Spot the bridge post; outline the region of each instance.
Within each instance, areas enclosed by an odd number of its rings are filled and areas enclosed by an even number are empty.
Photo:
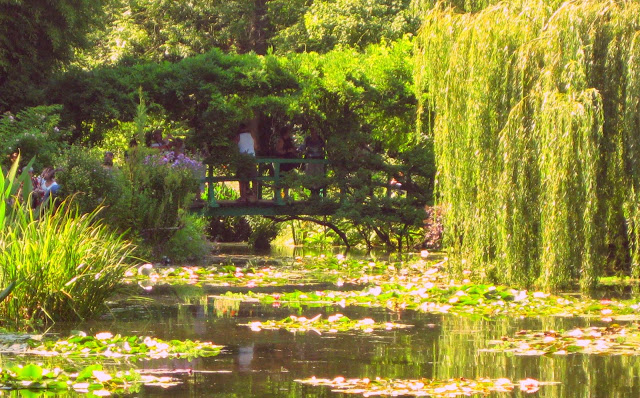
[[[207,166],[206,178],[207,184],[207,198],[209,207],[220,207],[215,197],[215,192],[213,178],[213,165],[209,164]]]
[[[282,197],[282,187],[280,183],[280,163],[281,162],[277,161],[273,163],[274,165],[274,200],[277,205],[285,205],[284,201]]]

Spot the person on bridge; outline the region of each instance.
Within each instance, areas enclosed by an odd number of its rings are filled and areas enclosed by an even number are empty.
[[[310,135],[306,137],[301,149],[301,151],[306,159],[324,159],[325,155],[325,143],[318,133],[318,129],[314,126],[309,129]],[[321,189],[324,188],[321,181],[317,181],[325,176],[325,165],[321,163],[307,163],[305,169],[305,174],[312,178],[310,189],[312,198],[319,196]]]
[[[251,189],[252,179],[256,177],[255,156],[255,142],[251,133],[245,124],[241,123],[237,131],[236,142],[238,145],[239,155],[237,165],[237,176],[239,179],[240,196],[239,201],[246,202],[251,201],[255,201],[255,197]]]
[[[276,143],[275,153],[278,158],[291,159],[299,158],[298,152],[291,134],[291,125],[286,125],[281,128],[279,132],[279,137]],[[283,163],[279,166],[281,178],[286,175],[286,173],[300,166],[300,163]],[[283,187],[284,200],[288,200],[288,187]]]

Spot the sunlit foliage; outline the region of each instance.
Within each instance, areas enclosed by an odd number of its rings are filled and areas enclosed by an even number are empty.
[[[605,268],[638,271],[638,198],[640,170],[638,166],[638,53],[639,6],[636,2],[574,1],[569,2],[524,0],[496,4],[476,13],[459,13],[452,9],[439,6],[423,14],[424,25],[420,34],[417,76],[435,120],[433,126],[439,172],[438,185],[446,211],[445,219],[448,242],[466,260],[490,279],[523,286],[539,285],[553,290],[579,279],[583,288],[592,289]]]

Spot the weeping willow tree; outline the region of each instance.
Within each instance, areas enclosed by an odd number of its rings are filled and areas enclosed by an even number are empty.
[[[481,277],[504,283],[557,290],[579,279],[582,289],[591,290],[604,271],[629,272],[636,276],[640,274],[640,30],[640,3],[633,1],[583,1],[517,0],[490,5],[476,13],[461,13],[442,4],[423,12],[423,26],[418,39],[416,76],[428,112],[434,113],[432,129],[436,147],[439,199],[446,209],[445,222],[449,246]]]

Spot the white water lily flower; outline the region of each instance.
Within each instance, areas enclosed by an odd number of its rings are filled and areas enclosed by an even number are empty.
[[[90,383],[75,383],[77,384],[73,384],[72,386],[74,390],[88,390]]]
[[[369,289],[369,294],[374,295],[372,296],[377,296],[381,294],[382,293],[382,289],[380,286],[376,286]]]
[[[371,325],[375,324],[375,321],[373,319],[369,318],[365,318],[361,320],[360,319],[359,323],[365,325]]]
[[[113,334],[109,332],[102,332],[95,335],[95,338],[99,340],[105,340],[113,338]]]
[[[112,394],[108,391],[103,389],[102,390],[98,390],[92,391],[92,394],[96,396],[109,396]]]
[[[328,317],[328,322],[333,323],[337,321],[343,317],[344,315],[343,315],[339,313],[332,315]]]
[[[251,332],[252,331],[256,331],[256,332],[261,330],[261,323],[258,321],[254,321],[256,322],[252,322],[249,324]]]
[[[103,372],[105,371],[94,370],[93,373],[92,372],[94,378],[95,378],[101,383],[111,380],[112,378],[110,374]]]
[[[527,297],[527,292],[526,290],[522,290],[517,293],[518,294],[514,296],[513,301],[516,302],[522,301],[526,299]]]
[[[437,310],[442,313],[447,313],[452,307],[453,306],[447,305],[443,305]]]
[[[535,292],[532,294],[534,298],[546,298],[550,295],[549,294],[542,292]]]
[[[578,329],[574,329],[566,333],[566,336],[570,337],[579,338],[583,336],[584,334],[582,330]]]

